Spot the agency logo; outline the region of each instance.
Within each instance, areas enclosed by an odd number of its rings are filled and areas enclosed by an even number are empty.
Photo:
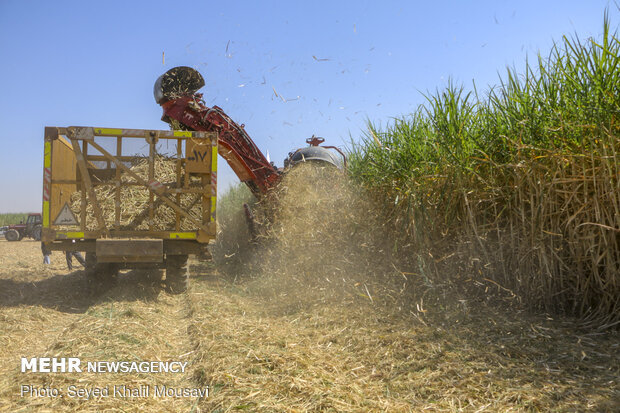
[[[47,357],[37,358],[30,358],[30,359],[22,357],[21,360],[21,373],[28,372],[55,373],[60,372],[77,372],[81,374],[82,370],[80,367],[81,362],[79,358],[51,358]]]
[[[88,361],[84,363],[78,358],[63,358],[37,357],[29,358],[21,357],[21,372],[25,373],[29,372],[36,373],[83,373],[83,367],[85,371],[91,373],[184,373],[186,369],[188,362],[173,361]]]

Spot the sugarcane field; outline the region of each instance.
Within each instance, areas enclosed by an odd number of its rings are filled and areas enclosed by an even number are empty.
[[[6,62],[0,76],[7,80],[1,110],[3,151],[0,227],[0,412],[619,412],[620,403],[620,6],[606,0],[511,4],[452,2],[319,2],[315,4],[236,1],[227,5],[192,1],[174,7],[159,1],[100,4],[0,2],[0,39]]]

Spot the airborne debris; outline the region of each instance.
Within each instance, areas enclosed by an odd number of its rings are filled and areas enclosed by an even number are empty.
[[[325,61],[329,61],[332,59],[326,58],[318,58],[314,55],[312,56],[315,61],[321,62]]]

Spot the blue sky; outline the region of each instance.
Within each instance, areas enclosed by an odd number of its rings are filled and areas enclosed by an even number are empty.
[[[329,144],[343,146],[360,136],[367,119],[385,124],[390,118],[410,114],[424,99],[422,93],[445,87],[450,78],[470,88],[474,79],[480,91],[496,83],[507,66],[522,67],[525,57],[548,52],[554,40],[576,33],[582,38],[601,35],[604,9],[609,8],[613,30],[620,21],[617,6],[609,1],[324,1],[303,2],[285,1],[57,1],[0,0],[0,76],[3,94],[0,100],[0,138],[3,150],[0,165],[0,212],[40,211],[41,203],[43,132],[45,126],[92,126],[167,129],[167,125],[160,121],[161,110],[152,97],[153,84],[157,77],[172,67],[182,65],[196,67],[206,79],[205,98],[208,105],[218,105],[245,128],[258,145],[279,167],[289,151],[305,145],[305,139],[314,134],[325,138]],[[223,167],[219,179],[221,191],[235,181],[234,173]],[[274,90],[287,101],[275,96]]]

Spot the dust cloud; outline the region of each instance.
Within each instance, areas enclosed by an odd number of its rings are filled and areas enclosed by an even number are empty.
[[[360,301],[371,304],[384,303],[398,304],[408,279],[392,264],[389,237],[381,219],[381,212],[374,202],[349,180],[344,173],[330,166],[314,163],[305,163],[287,172],[278,188],[254,206],[258,234],[254,243],[250,242],[244,214],[238,211],[222,225],[220,237],[214,254],[219,270],[241,282],[248,293],[259,296],[284,313],[291,313],[330,302],[347,306]],[[226,265],[227,260],[235,261],[235,265]]]

